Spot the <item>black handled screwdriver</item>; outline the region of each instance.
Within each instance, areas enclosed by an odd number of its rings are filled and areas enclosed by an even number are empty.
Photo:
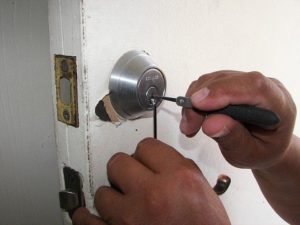
[[[207,114],[223,114],[229,116],[234,119],[241,122],[241,123],[246,124],[254,125],[262,127],[268,127],[273,126],[279,123],[279,117],[273,112],[269,110],[249,105],[229,105],[226,107],[218,110],[210,111],[201,111],[193,107],[192,103],[190,98],[180,96],[176,98],[161,96],[153,96],[154,99],[161,99],[174,102],[179,106],[186,108],[194,109],[197,112]]]

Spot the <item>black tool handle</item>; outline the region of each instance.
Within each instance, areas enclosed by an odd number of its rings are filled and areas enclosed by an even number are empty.
[[[247,105],[230,105],[222,109],[208,112],[206,113],[209,114],[224,114],[229,116],[236,120],[237,120],[244,124],[257,125],[257,126],[266,127],[273,126],[279,123],[279,117],[273,112],[269,110],[264,109],[253,106]]]

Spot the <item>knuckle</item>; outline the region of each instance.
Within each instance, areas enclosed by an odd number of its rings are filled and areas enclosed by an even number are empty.
[[[136,148],[135,155],[138,155],[143,153],[143,151],[144,151],[149,147],[147,146],[151,146],[156,142],[158,141],[152,138],[146,138],[144,139],[138,143]]]
[[[201,84],[206,83],[217,78],[219,76],[219,72],[214,72],[210,73],[204,74],[199,77],[197,81],[197,83]]]
[[[212,73],[215,77],[220,78],[221,77],[230,76],[230,74],[228,70],[220,70]]]
[[[217,85],[209,87],[210,91],[211,89],[211,93],[210,95],[215,98],[222,98],[223,96],[227,96],[229,92],[229,91],[227,87],[219,86],[220,85]]]
[[[259,90],[265,91],[268,86],[266,85],[268,84],[267,79],[262,73],[255,71],[253,71],[248,73],[250,77],[251,81],[255,88],[257,88]]]
[[[285,86],[283,85],[282,82],[275,78],[271,77],[269,79],[271,80],[277,85],[282,88]]]
[[[95,201],[100,201],[101,203],[101,199],[103,198],[104,195],[105,197],[105,191],[106,191],[108,187],[104,186],[102,186],[98,188],[95,194],[94,201],[97,202]]]
[[[186,92],[186,96],[190,96],[194,93],[197,88],[198,84],[198,81],[193,81],[189,86],[188,90]]]
[[[202,76],[203,78],[203,80],[208,81],[208,80],[213,81],[224,78],[224,77],[228,77],[232,76],[232,75],[234,71],[224,70],[218,70],[220,71],[211,72],[213,73],[206,74]]]
[[[285,87],[278,79],[274,78],[269,78],[276,86],[280,88],[280,89],[283,94],[283,99],[285,100],[286,104],[287,105],[283,108],[289,109],[289,111],[293,117],[295,117],[297,113],[297,108],[295,103],[291,95]]]
[[[197,84],[197,81],[195,79],[194,82],[193,80],[189,86],[189,89],[193,89],[193,86],[194,88]]]
[[[189,167],[192,169],[197,170],[197,171],[202,173],[201,169],[199,167],[195,162],[194,160],[190,159],[186,159],[187,165]]]
[[[286,96],[287,100],[287,106],[284,108],[288,109],[285,111],[289,114],[288,118],[289,116],[290,120],[291,118],[294,124],[297,114],[297,107],[295,103],[290,95],[291,94],[286,94],[289,96]]]
[[[122,158],[126,157],[126,154],[121,152],[117,152],[119,153],[115,153],[109,160],[107,164],[107,169],[108,169],[113,165],[119,161],[123,159]]]
[[[155,139],[148,137],[149,138],[145,138],[138,143],[137,148],[143,148],[143,147],[148,145],[156,141],[155,140]]]
[[[111,158],[111,160],[121,157],[124,157],[126,154],[122,152],[118,152],[114,154]]]
[[[210,74],[205,74],[201,75],[198,79],[198,81],[201,81],[206,80],[212,77],[212,76],[211,72]]]
[[[195,169],[188,166],[181,166],[181,167],[176,173],[177,177],[181,180],[185,182],[187,182],[191,180],[194,180],[195,179],[195,175],[199,176],[199,170],[195,171]]]

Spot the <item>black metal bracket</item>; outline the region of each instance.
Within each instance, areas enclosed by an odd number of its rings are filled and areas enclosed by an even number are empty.
[[[82,181],[80,173],[69,167],[64,167],[63,170],[65,185],[65,190],[59,192],[60,208],[64,210],[69,214],[70,218],[72,218],[72,216],[76,209],[80,207],[85,207],[85,203],[84,194],[82,190],[83,184],[82,186]]]

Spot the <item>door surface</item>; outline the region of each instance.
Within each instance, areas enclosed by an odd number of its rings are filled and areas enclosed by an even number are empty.
[[[118,58],[131,49],[146,50],[163,71],[167,81],[167,96],[184,95],[190,83],[202,74],[217,70],[228,69],[246,71],[258,71],[282,81],[291,92],[298,106],[300,96],[296,89],[295,74],[299,74],[300,42],[300,29],[298,25],[300,18],[300,2],[291,0],[285,1],[239,1],[199,0],[195,1],[179,0],[168,1],[164,0],[151,1],[141,0],[122,1],[84,0],[49,0],[50,19],[51,57],[55,54],[77,56],[79,128],[69,126],[57,121],[56,126],[60,170],[65,164],[82,173],[83,179],[83,188],[88,208],[93,209],[93,195],[100,185],[108,184],[106,177],[106,163],[113,154],[120,151],[131,154],[140,140],[146,137],[152,136],[152,118],[143,118],[132,121],[126,121],[116,124],[101,121],[95,114],[95,106],[108,92],[108,83],[111,71]],[[273,211],[262,195],[250,171],[234,168],[225,161],[219,151],[216,143],[200,132],[196,137],[189,139],[179,132],[180,108],[172,103],[165,102],[159,107],[158,118],[158,138],[174,147],[184,155],[192,159],[199,165],[210,184],[214,185],[219,174],[224,173],[231,177],[232,183],[229,189],[221,198],[234,225],[285,224]],[[62,189],[63,189],[63,176],[61,175]],[[299,132],[299,126],[296,126],[296,133]]]

